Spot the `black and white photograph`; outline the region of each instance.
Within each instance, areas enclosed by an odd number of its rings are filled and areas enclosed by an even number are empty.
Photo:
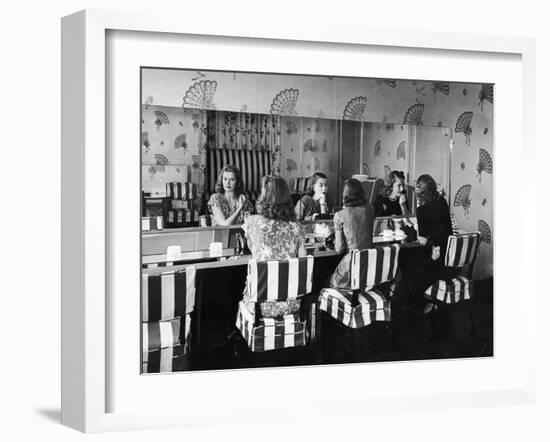
[[[493,357],[493,108],[494,84],[383,78],[363,78],[162,68],[141,67],[141,325],[141,374],[211,370],[488,357]]]

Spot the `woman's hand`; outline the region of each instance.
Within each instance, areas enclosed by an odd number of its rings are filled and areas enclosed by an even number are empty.
[[[407,199],[406,194],[404,194],[402,193],[399,198],[399,204],[401,205],[405,205],[407,203]]]
[[[236,212],[240,212],[243,208],[246,201],[246,198],[244,194],[241,194],[238,199],[237,202],[236,208]]]

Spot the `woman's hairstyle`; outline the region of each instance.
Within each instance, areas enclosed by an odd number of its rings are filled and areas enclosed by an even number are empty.
[[[382,191],[382,195],[389,196],[392,192],[394,183],[398,180],[403,180],[404,183],[405,179],[405,174],[401,171],[394,170],[389,173],[387,180]]]
[[[235,175],[236,180],[236,184],[234,192],[236,197],[244,193],[244,187],[242,181],[241,175],[239,170],[235,165],[230,164],[224,166],[220,171],[216,183],[215,188],[215,192],[219,194],[224,194],[225,192],[223,184],[223,176],[224,172],[231,173]]]
[[[367,204],[364,192],[360,182],[356,179],[352,178],[345,181],[343,191],[343,206],[350,207],[363,206]]]
[[[257,213],[269,219],[285,221],[295,221],[296,218],[290,195],[290,189],[285,179],[278,175],[268,175],[263,177],[262,182],[262,191],[256,203]]]
[[[310,180],[309,186],[306,193],[310,196],[314,196],[314,190],[313,188],[319,179],[323,179],[328,180],[327,176],[321,172],[317,172],[312,175],[312,176]]]
[[[418,203],[421,205],[436,200],[440,198],[440,194],[437,190],[437,185],[433,178],[429,174],[425,174],[420,176],[417,180],[416,185],[416,192]]]

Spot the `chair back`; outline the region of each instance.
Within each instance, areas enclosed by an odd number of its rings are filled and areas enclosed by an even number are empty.
[[[445,267],[461,267],[472,264],[474,261],[479,247],[480,239],[480,232],[472,232],[474,233],[456,234],[449,236],[445,258]]]
[[[166,185],[166,191],[167,197],[171,200],[193,200],[196,196],[196,190],[194,184],[190,182],[167,182]]]
[[[221,169],[228,164],[232,164],[238,168],[241,174],[243,185],[245,191],[261,191],[262,178],[267,175],[271,174],[271,150],[216,148],[209,148],[207,160],[207,176],[209,176],[208,190],[210,194],[214,193],[217,179]]]
[[[384,184],[384,180],[381,178],[370,178],[360,183],[364,191],[367,200],[369,204],[373,204],[376,199],[377,195],[382,191]]]
[[[301,194],[307,191],[308,190],[311,177],[296,177],[294,183],[294,192],[297,193]]]
[[[350,288],[353,290],[363,290],[372,288],[372,287],[392,280],[396,275],[398,264],[399,244],[393,244],[388,246],[380,246],[368,249],[358,250],[357,249],[350,251],[351,255],[351,265],[350,272],[351,278]]]
[[[195,277],[196,271],[194,266],[188,266],[183,270],[162,272],[142,275],[142,322],[164,321],[186,316],[193,311],[195,302]]]
[[[313,255],[301,258],[293,258],[286,260],[280,260],[262,261],[250,260],[248,264],[247,287],[249,299],[254,302],[278,301],[282,301],[290,299],[295,299],[311,292],[312,288],[313,260]]]
[[[159,230],[163,230],[164,226],[163,225],[163,217],[161,216],[157,216],[155,217],[142,217],[142,231]]]

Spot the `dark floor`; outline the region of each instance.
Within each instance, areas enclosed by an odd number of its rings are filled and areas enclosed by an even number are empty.
[[[203,370],[279,366],[311,365],[329,363],[372,362],[454,358],[487,357],[493,356],[493,294],[492,279],[476,283],[474,300],[438,309],[429,320],[425,315],[394,309],[391,323],[376,323],[359,330],[353,330],[342,326],[327,316],[323,316],[322,344],[309,344],[303,347],[258,353],[251,353],[237,332],[225,345],[219,346],[202,355],[193,362],[194,369]],[[475,327],[473,336],[467,303],[471,302]]]

